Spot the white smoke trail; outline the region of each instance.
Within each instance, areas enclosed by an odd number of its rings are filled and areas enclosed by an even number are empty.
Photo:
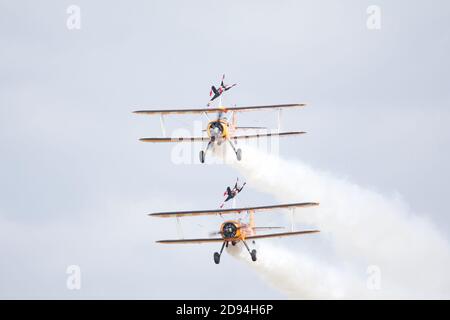
[[[391,298],[450,298],[450,248],[447,240],[441,235],[427,218],[414,215],[398,196],[390,198],[368,189],[363,188],[346,180],[314,169],[300,162],[290,162],[247,146],[242,161],[233,164],[247,180],[248,185],[272,194],[282,201],[316,201],[321,203],[317,208],[297,210],[296,216],[297,222],[315,225],[322,231],[321,236],[330,241],[330,254],[334,254],[336,263],[332,267],[319,259],[314,260],[307,252],[293,254],[279,248],[266,247],[259,253],[264,255],[254,267],[270,282],[278,287],[291,297],[300,298],[370,298],[374,297]],[[369,265],[376,265],[381,272],[381,290],[375,294],[366,287],[367,277],[363,276],[347,276],[351,272],[357,270],[363,275]]]
[[[366,292],[365,283],[360,282],[353,276],[347,272],[325,265],[314,259],[305,253],[298,255],[282,247],[273,245],[268,242],[263,243],[258,243],[257,249],[258,253],[258,260],[254,263],[249,257],[249,255],[245,248],[239,247],[228,247],[227,252],[247,264],[255,270],[273,287],[280,290],[284,293],[291,299],[324,299],[361,298]],[[375,298],[379,296],[379,291],[371,291],[369,296]]]

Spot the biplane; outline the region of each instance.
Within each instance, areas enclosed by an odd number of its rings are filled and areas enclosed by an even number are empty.
[[[220,251],[213,254],[215,264],[220,264],[220,260],[223,250],[231,243],[234,247],[238,242],[242,242],[249,253],[253,262],[257,260],[256,249],[250,250],[246,240],[250,240],[254,243],[255,240],[269,238],[275,238],[293,236],[316,233],[320,230],[310,230],[294,231],[294,225],[292,221],[291,232],[282,232],[263,234],[257,234],[257,231],[264,230],[279,229],[284,227],[255,226],[254,219],[254,214],[257,212],[270,211],[278,209],[290,209],[293,215],[295,209],[316,206],[320,203],[312,202],[307,202],[303,203],[296,203],[250,207],[246,207],[231,209],[192,211],[166,212],[154,213],[149,214],[149,216],[165,218],[178,218],[192,216],[203,216],[235,214],[243,214],[247,213],[249,218],[248,222],[242,222],[242,219],[233,220],[229,220],[222,223],[218,231],[213,233],[214,238],[179,239],[165,240],[158,240],[157,243],[168,244],[187,244],[216,243],[223,242]]]
[[[137,114],[154,115],[160,116],[161,128],[163,133],[163,137],[142,138],[139,141],[155,143],[182,142],[208,142],[205,150],[201,150],[199,154],[200,162],[204,164],[207,151],[216,143],[220,146],[223,142],[227,141],[236,155],[237,160],[241,160],[243,151],[235,146],[238,140],[263,138],[264,137],[284,137],[304,134],[304,131],[300,131],[280,132],[281,122],[281,110],[303,107],[306,104],[279,104],[277,105],[249,106],[226,107],[224,106],[204,108],[147,110],[133,111]],[[171,115],[180,115],[191,114],[202,114],[207,118],[208,122],[206,129],[202,130],[207,134],[196,137],[166,137],[164,121],[164,116]],[[277,132],[273,132],[261,134],[257,133],[253,134],[239,134],[239,130],[258,129],[266,129],[261,127],[245,127],[237,125],[237,114],[242,112],[259,111],[263,110],[278,110],[278,128]],[[209,114],[217,113],[217,117],[210,119]],[[231,113],[231,121],[228,121],[225,115]]]

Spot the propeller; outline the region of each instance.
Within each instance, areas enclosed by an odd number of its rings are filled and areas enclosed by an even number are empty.
[[[263,226],[259,227],[253,227],[252,230],[263,230],[280,229],[285,229],[285,227],[279,226]],[[223,234],[223,232],[221,231],[213,231],[209,233],[209,237],[213,237],[218,235],[222,236]],[[237,227],[237,231],[238,230],[243,228],[243,226],[241,226]],[[248,227],[247,225],[246,227]]]
[[[210,238],[211,237],[219,235],[221,235],[222,237],[223,233],[220,229],[220,231],[213,231],[209,233]],[[243,228],[243,226],[238,226],[240,227],[236,227],[236,230],[239,230]]]
[[[221,231],[214,231],[209,233],[209,237],[213,237],[219,235],[223,234],[222,233]]]

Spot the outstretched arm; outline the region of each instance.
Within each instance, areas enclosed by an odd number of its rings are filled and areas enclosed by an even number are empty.
[[[226,91],[232,88],[238,84],[236,83],[233,84],[228,86],[225,86],[224,90]]]
[[[246,184],[246,182],[244,182],[244,183],[240,189],[238,189],[238,192],[242,192],[241,191],[244,187]]]

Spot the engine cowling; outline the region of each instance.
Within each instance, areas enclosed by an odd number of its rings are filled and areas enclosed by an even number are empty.
[[[234,239],[239,237],[240,235],[240,230],[239,226],[236,222],[230,221],[229,221],[222,224],[221,231],[222,237],[225,239]]]
[[[221,138],[225,138],[228,132],[228,125],[226,121],[224,120],[219,120],[217,121],[213,121],[208,124],[207,133],[209,137]]]

